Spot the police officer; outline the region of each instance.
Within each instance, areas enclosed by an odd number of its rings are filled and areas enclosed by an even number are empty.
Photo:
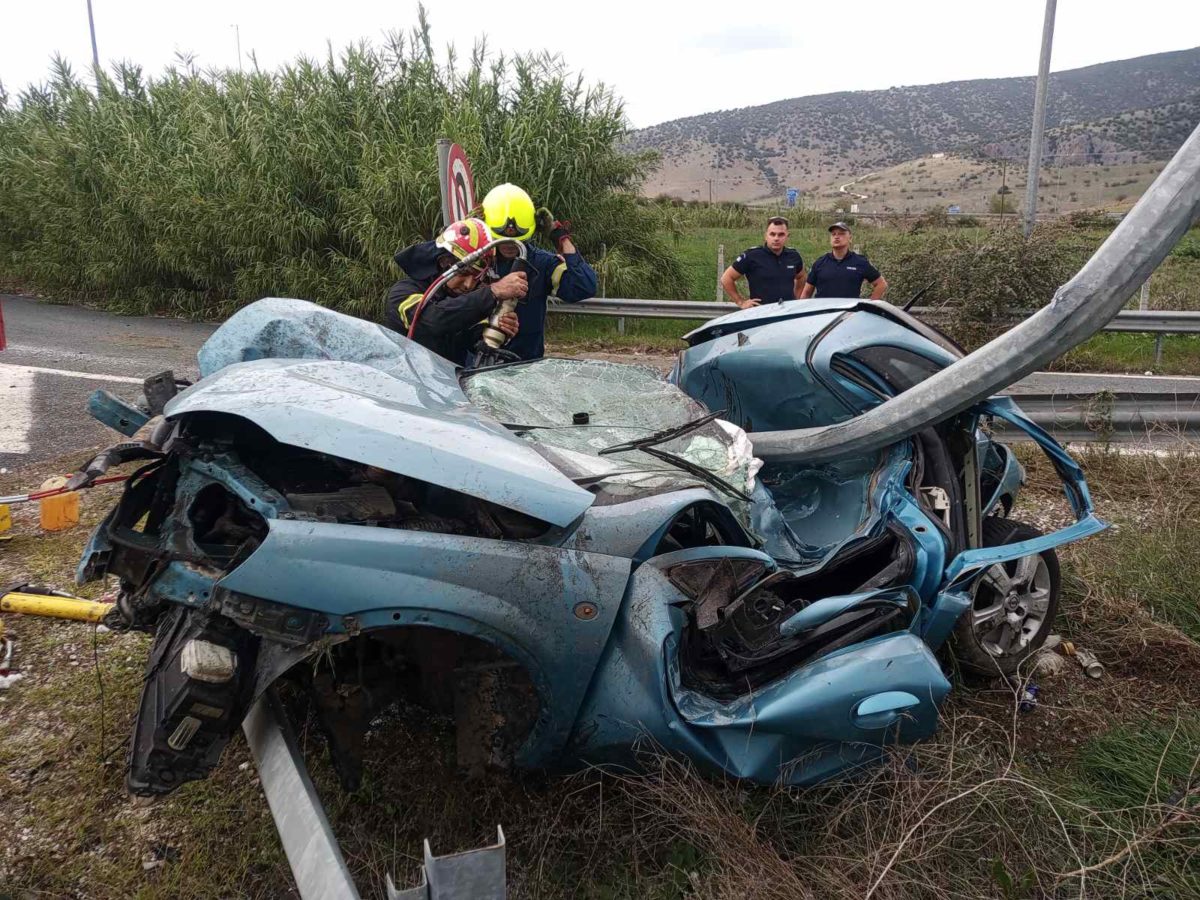
[[[737,257],[721,276],[721,287],[732,302],[743,308],[755,306],[762,302],[771,302],[798,299],[807,279],[800,252],[786,246],[789,231],[787,218],[773,217],[768,222],[762,246],[750,248]],[[750,298],[744,298],[738,292],[736,282],[742,276],[746,277]]]
[[[817,259],[812,266],[801,296],[803,300],[812,297],[859,298],[863,281],[870,283],[873,289],[869,299],[880,300],[888,287],[886,280],[864,255],[853,252],[850,248],[851,238],[850,226],[840,220],[829,227],[831,251]]]

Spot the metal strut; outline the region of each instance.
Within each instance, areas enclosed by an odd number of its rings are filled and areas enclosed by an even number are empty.
[[[268,689],[253,705],[242,725],[258,767],[262,786],[302,899],[356,900],[360,897],[296,742],[294,732],[273,689]],[[403,890],[396,889],[390,874],[385,882],[388,900],[503,900],[506,896],[505,838],[499,826],[497,843],[490,847],[437,857],[432,854],[428,840],[424,842],[424,862],[419,886]]]

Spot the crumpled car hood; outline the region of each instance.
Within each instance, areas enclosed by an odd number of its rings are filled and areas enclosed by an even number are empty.
[[[164,411],[169,419],[202,412],[234,415],[253,422],[280,442],[374,466],[464,493],[565,528],[589,509],[595,497],[573,482],[495,420],[470,405],[453,376],[453,368],[414,343],[397,336],[380,337],[380,327],[300,301],[276,299],[251,305],[230,319],[211,339],[200,357],[220,346],[224,362],[253,355],[259,358],[227,364],[176,397]],[[372,345],[369,359],[355,362],[326,358],[296,358],[356,345],[362,359],[363,347]],[[283,330],[288,338],[264,341],[263,334]],[[297,333],[309,335],[311,345],[297,341]]]

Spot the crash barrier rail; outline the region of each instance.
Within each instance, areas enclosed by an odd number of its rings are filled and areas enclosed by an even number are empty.
[[[292,727],[273,688],[268,689],[252,707],[242,726],[258,767],[261,783],[301,897],[306,900],[357,900],[360,896],[306,767]],[[419,886],[398,890],[389,874],[385,884],[387,900],[502,900],[506,895],[506,861],[504,833],[498,826],[496,844],[484,848],[434,857],[427,839],[424,843],[424,854]]]
[[[656,318],[708,320],[736,311],[740,308],[729,302],[594,298],[581,303],[550,305],[549,311],[560,314],[604,316],[623,318]],[[1103,329],[1112,332],[1170,334],[1200,334],[1200,312],[1164,310],[1122,310]],[[910,311],[914,316],[934,321],[953,312],[951,307],[914,307]],[[1035,311],[1029,310],[1016,312],[1010,319],[1015,322]]]
[[[359,900],[359,894],[307,770],[292,729],[272,688],[268,690],[249,711],[243,723],[243,729],[257,766],[262,786],[302,900],[325,898],[331,900]]]
[[[1097,393],[1034,393],[1010,395],[1026,416],[1063,443],[1094,442],[1160,444],[1166,442],[1200,438],[1200,392],[1118,392],[1102,391]],[[997,438],[1006,442],[1016,442],[1029,439],[1024,433],[1013,431],[1006,433],[1002,422],[996,421]]]

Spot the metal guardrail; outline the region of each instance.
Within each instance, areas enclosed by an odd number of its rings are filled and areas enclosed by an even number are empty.
[[[259,771],[261,784],[302,900],[360,900],[360,896],[307,769],[288,716],[272,687],[254,703],[243,722],[243,729]],[[502,900],[506,895],[506,853],[504,832],[497,826],[497,843],[483,848],[439,856],[432,854],[429,841],[425,839],[421,883],[413,888],[397,889],[389,873],[385,885],[387,900]]]
[[[308,773],[289,722],[273,690],[268,690],[249,711],[243,723],[243,729],[257,764],[262,786],[302,900],[359,900],[360,895],[351,876],[315,788]]]
[[[1116,317],[1105,326],[1105,331],[1171,334],[1200,334],[1200,313],[1187,311],[1122,310]]]
[[[550,305],[550,311],[559,314],[602,316],[630,318],[660,318],[694,320],[709,320],[738,310],[737,305],[728,302],[595,298],[579,303]],[[1200,334],[1200,312],[1156,310],[1122,310],[1103,329],[1112,332],[1168,334]],[[919,318],[924,317],[936,322],[939,316],[947,314],[945,309],[934,307],[915,307],[910,311]]]
[[[1009,394],[1033,422],[1051,433],[1062,443],[1095,442],[1158,444],[1181,440],[1200,439],[1200,392],[1103,392],[1093,394],[1073,393]],[[1011,431],[1007,433],[998,419],[995,424],[998,437],[1002,440],[1025,440],[1024,436]]]

